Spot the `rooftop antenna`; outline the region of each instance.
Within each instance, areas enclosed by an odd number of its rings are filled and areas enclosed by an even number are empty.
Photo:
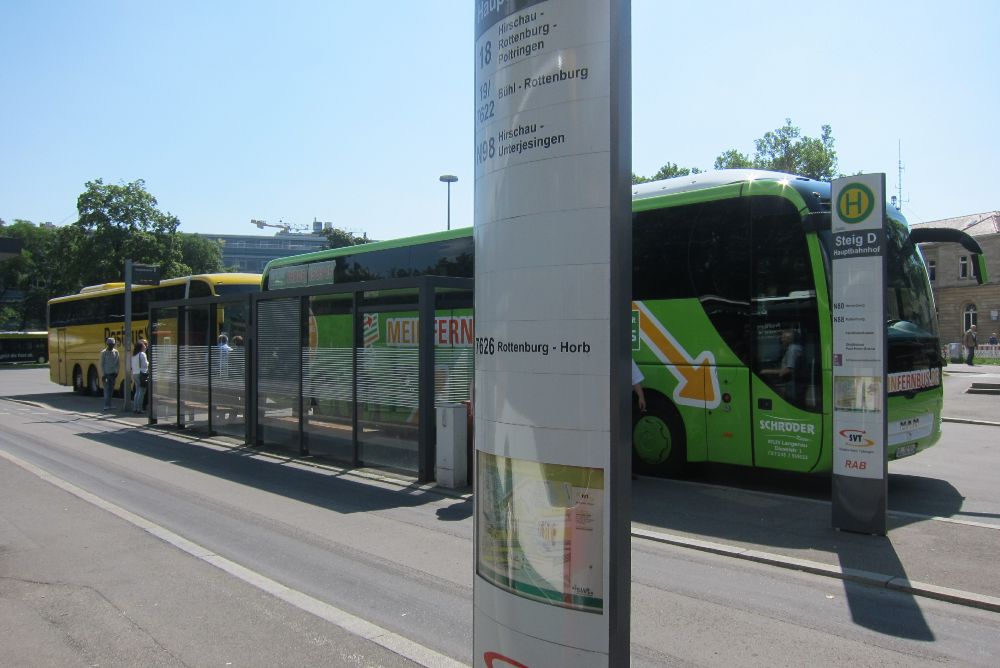
[[[900,212],[903,204],[910,200],[903,200],[903,189],[902,184],[903,172],[905,168],[901,159],[901,140],[898,140],[898,171],[897,196],[892,198],[894,207]]]

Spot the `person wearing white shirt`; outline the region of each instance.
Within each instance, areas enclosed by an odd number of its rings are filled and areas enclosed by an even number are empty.
[[[135,385],[135,391],[133,399],[133,412],[137,414],[142,413],[142,407],[148,381],[148,375],[149,365],[146,353],[146,345],[144,341],[140,340],[134,345],[131,361],[131,370]]]

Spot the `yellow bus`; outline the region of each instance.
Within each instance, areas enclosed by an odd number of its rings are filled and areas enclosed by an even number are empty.
[[[119,392],[125,377],[124,362],[130,358],[132,352],[121,349],[124,343],[125,287],[123,281],[85,287],[77,294],[54,298],[48,302],[48,347],[50,363],[50,380],[61,385],[72,386],[75,392],[99,395],[103,393],[99,361],[107,337],[117,340],[122,365],[117,379]],[[158,301],[216,296],[226,296],[259,291],[261,274],[224,273],[196,275],[163,280],[156,286],[132,286],[132,343],[139,339],[150,339],[148,316],[150,303]]]

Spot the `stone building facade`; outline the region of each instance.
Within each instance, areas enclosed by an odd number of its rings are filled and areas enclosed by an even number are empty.
[[[920,245],[929,270],[939,318],[939,329],[942,343],[960,342],[964,333],[972,323],[977,325],[980,344],[985,344],[992,332],[1000,332],[1000,212],[995,211],[911,225],[913,229],[926,227],[959,229],[975,238],[982,248],[987,260],[988,283],[979,286],[974,276],[970,253],[959,245],[948,243],[929,243]]]

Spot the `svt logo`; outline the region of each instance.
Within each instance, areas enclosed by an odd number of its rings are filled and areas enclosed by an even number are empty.
[[[846,443],[850,445],[862,447],[869,447],[874,445],[875,441],[867,437],[866,431],[858,429],[844,429],[839,431],[840,436],[845,439]]]

